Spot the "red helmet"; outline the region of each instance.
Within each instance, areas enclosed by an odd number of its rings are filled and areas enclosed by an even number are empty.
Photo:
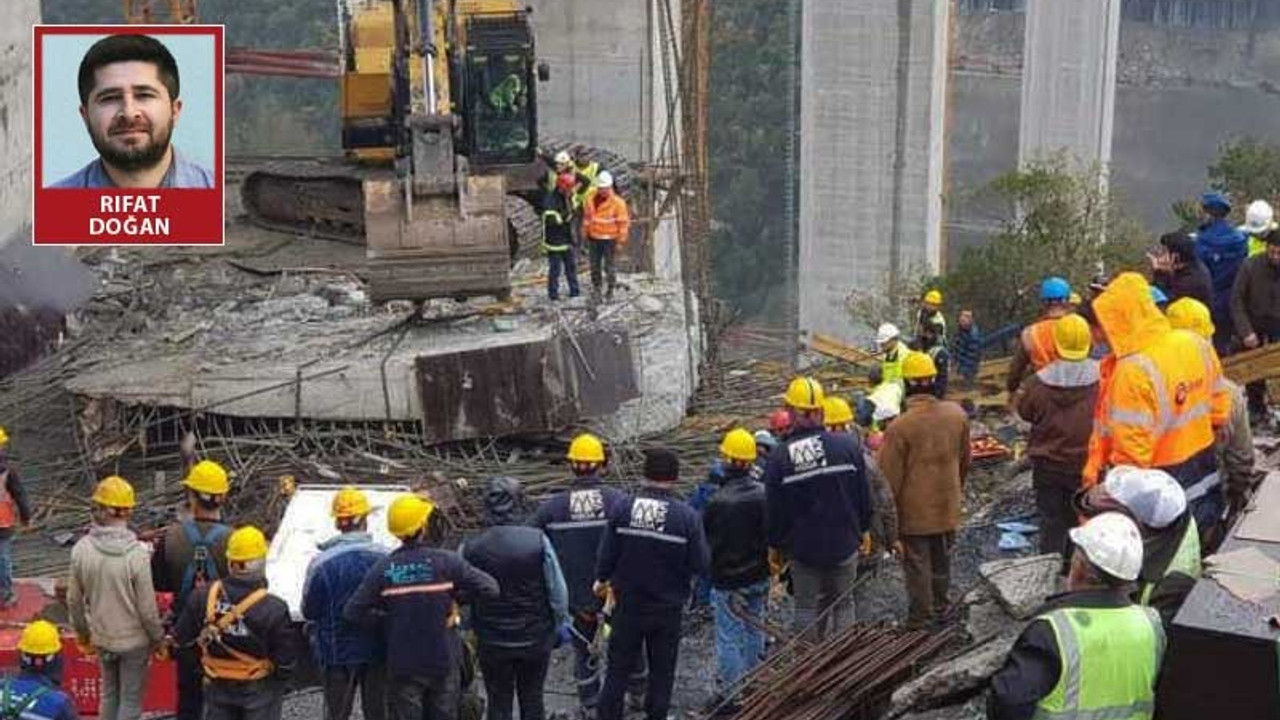
[[[778,409],[770,415],[769,420],[770,429],[776,435],[784,434],[789,431],[794,422],[792,414],[788,409]]]
[[[570,192],[576,187],[576,180],[573,173],[562,173],[558,175],[556,182],[556,189],[562,192]]]

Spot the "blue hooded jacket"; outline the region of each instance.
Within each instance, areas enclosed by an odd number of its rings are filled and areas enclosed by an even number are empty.
[[[342,610],[371,568],[388,553],[373,542],[372,536],[364,532],[349,532],[334,537],[320,545],[321,554],[313,559],[306,575],[303,592],[302,612],[309,624],[309,633],[317,662],[322,667],[365,665],[380,659],[383,653],[383,644],[380,636],[344,619]]]
[[[1224,218],[1218,218],[1200,227],[1196,237],[1196,254],[1209,270],[1213,293],[1211,313],[1215,325],[1222,329],[1231,329],[1230,304],[1231,292],[1238,271],[1248,252],[1247,237]]]

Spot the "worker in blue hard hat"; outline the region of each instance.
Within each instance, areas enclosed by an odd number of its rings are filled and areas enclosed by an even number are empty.
[[[1208,269],[1212,283],[1213,297],[1210,306],[1212,319],[1216,329],[1213,344],[1221,356],[1229,354],[1234,328],[1230,306],[1233,286],[1240,268],[1248,253],[1248,240],[1245,234],[1233,225],[1228,218],[1231,211],[1231,204],[1228,198],[1220,192],[1207,192],[1201,197],[1202,222],[1195,235],[1196,254]]]
[[[1011,397],[1027,374],[1041,370],[1057,358],[1053,337],[1053,328],[1056,320],[1072,312],[1071,298],[1072,292],[1071,286],[1064,278],[1053,276],[1042,280],[1040,297],[1043,310],[1040,318],[1023,329],[1019,342],[1015,345],[1006,387]]]

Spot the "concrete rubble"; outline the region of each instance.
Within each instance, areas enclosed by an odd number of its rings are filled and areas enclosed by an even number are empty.
[[[1007,612],[1015,619],[1024,620],[1030,619],[1043,604],[1047,597],[1064,589],[1059,574],[1062,568],[1062,557],[1056,553],[1023,558],[993,561],[980,566],[980,575],[992,589],[996,598]]]

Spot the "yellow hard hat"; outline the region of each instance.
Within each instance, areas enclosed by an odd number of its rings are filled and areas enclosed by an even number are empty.
[[[903,361],[902,370],[903,378],[907,380],[919,380],[933,378],[938,374],[933,358],[926,353],[916,352],[910,352]]]
[[[4,447],[8,444],[9,440],[8,434],[6,430],[3,426],[0,426],[0,448]]]
[[[851,408],[848,402],[842,398],[838,397],[827,397],[824,402],[823,408],[824,414],[823,423],[828,426],[845,425],[853,422],[854,416]]]
[[[249,562],[265,558],[268,552],[268,544],[264,534],[258,528],[251,526],[244,526],[231,533],[227,540],[226,551],[226,559],[231,562]]]
[[[788,406],[802,410],[821,410],[825,396],[821,383],[810,377],[797,377],[790,382],[785,397],[785,401]]]
[[[923,302],[934,305],[941,305],[943,302],[943,298],[941,292],[935,289],[934,290],[930,290],[924,295]]]
[[[1068,302],[1072,305],[1078,305],[1082,304],[1083,300],[1079,293],[1073,291],[1070,293]]]
[[[331,513],[334,518],[358,518],[367,516],[371,510],[369,501],[365,493],[352,486],[345,486],[335,494],[331,506]]]
[[[135,491],[129,482],[120,476],[109,476],[99,482],[92,496],[92,501],[99,505],[111,508],[124,509],[130,509],[136,506]]]
[[[61,651],[61,639],[59,631],[55,625],[45,620],[36,620],[26,625],[22,631],[18,645],[18,651],[26,655],[46,657],[57,654]]]
[[[736,428],[725,434],[720,447],[720,452],[727,459],[749,463],[754,462],[757,458],[757,448],[754,435],[743,428]]]
[[[1174,302],[1168,307],[1166,313],[1172,328],[1192,331],[1207,339],[1211,339],[1215,332],[1215,327],[1212,321],[1210,310],[1199,300],[1189,297],[1184,297]]]
[[[1054,345],[1058,356],[1066,360],[1076,361],[1085,359],[1089,355],[1091,344],[1091,333],[1088,323],[1079,314],[1068,314],[1055,321],[1053,328],[1053,335]]]
[[[572,462],[583,463],[603,463],[605,459],[604,446],[599,438],[589,433],[584,433],[575,437],[572,441],[567,454],[567,459]]]
[[[226,495],[229,491],[229,481],[227,472],[219,463],[209,460],[204,460],[195,464],[189,471],[183,482],[184,486],[197,492],[210,495]]]
[[[434,510],[434,504],[428,500],[416,494],[405,494],[396,498],[390,505],[387,518],[388,530],[393,536],[403,539],[412,537],[422,530],[427,524],[429,517]]]

